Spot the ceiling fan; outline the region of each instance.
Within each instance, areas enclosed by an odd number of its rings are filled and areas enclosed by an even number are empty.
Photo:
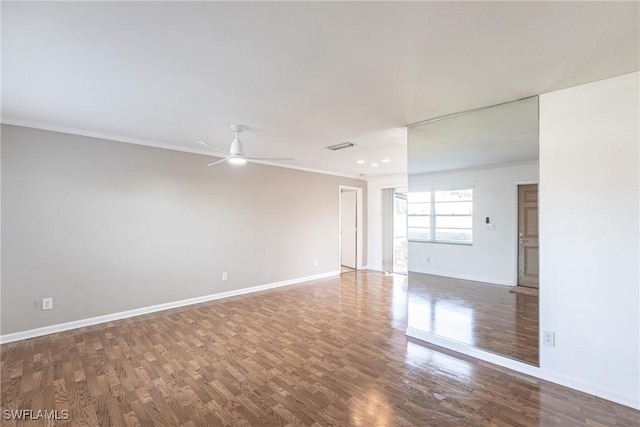
[[[225,155],[226,157],[221,160],[209,164],[206,166],[212,166],[227,161],[232,164],[245,164],[249,160],[293,160],[293,158],[267,157],[245,156],[242,143],[240,140],[239,135],[244,129],[244,127],[238,124],[231,124],[230,130],[235,133],[235,137],[232,142],[228,152],[210,146],[204,142],[198,140],[198,143],[208,148],[209,149]]]

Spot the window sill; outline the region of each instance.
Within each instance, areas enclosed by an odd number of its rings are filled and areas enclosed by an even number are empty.
[[[466,246],[473,246],[473,242],[460,242],[440,241],[436,241],[417,239],[408,239],[408,242],[420,243],[439,244],[457,245]]]

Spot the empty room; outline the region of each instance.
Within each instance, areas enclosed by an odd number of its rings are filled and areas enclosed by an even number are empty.
[[[0,425],[19,426],[640,426],[640,2],[31,2],[1,2],[2,72],[0,152],[1,247],[0,294]]]

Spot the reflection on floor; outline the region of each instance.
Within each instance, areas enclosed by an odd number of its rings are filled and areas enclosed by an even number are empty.
[[[488,351],[536,365],[538,364],[538,298],[526,295],[513,294],[509,292],[510,287],[419,273],[409,272],[409,323],[411,327]]]
[[[356,271],[354,268],[346,267],[348,266],[341,265],[340,268],[340,272],[342,273],[346,273]]]
[[[406,277],[366,271],[204,303],[60,333],[1,346],[1,410],[33,409],[69,410],[70,421],[55,421],[55,426],[202,426],[241,425],[263,426],[302,425],[368,426],[563,426],[638,425],[638,411],[521,374],[511,375],[507,370],[418,343],[406,338]],[[2,420],[2,426],[52,424]]]

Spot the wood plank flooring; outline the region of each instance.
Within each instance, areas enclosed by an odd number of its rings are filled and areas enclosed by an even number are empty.
[[[539,328],[538,297],[526,295],[510,293],[510,287],[479,282],[420,273],[409,272],[409,323],[411,327],[537,366],[539,355]]]
[[[354,272],[323,280],[168,311],[9,344],[1,346],[1,408],[6,409],[69,410],[69,420],[53,422],[1,420],[3,426],[236,426],[483,426],[634,426],[640,424],[640,413],[632,409],[533,378],[507,372],[412,341],[405,336],[407,296],[406,276],[389,276],[374,272]]]
[[[349,267],[342,265],[340,267],[340,272],[343,273],[348,273],[356,271],[354,268]]]

